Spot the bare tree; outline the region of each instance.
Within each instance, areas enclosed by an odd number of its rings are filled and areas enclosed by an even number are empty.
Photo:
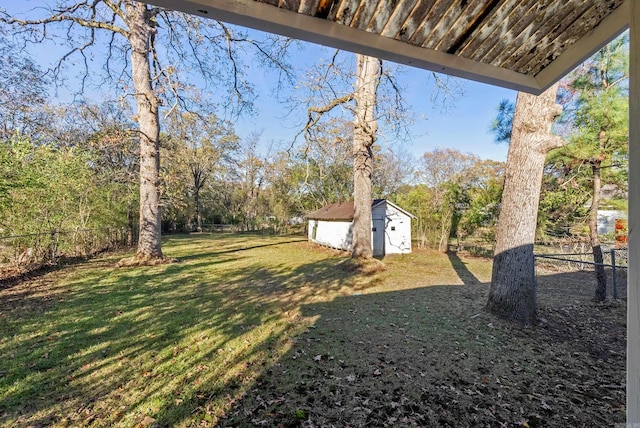
[[[300,134],[304,134],[307,146],[317,144],[318,140],[314,132],[322,121],[336,117],[338,111],[346,112],[353,117],[353,156],[354,204],[355,210],[353,231],[354,241],[352,257],[372,257],[371,230],[371,217],[372,177],[374,166],[374,144],[378,137],[379,128],[378,123],[382,120],[399,134],[406,130],[406,126],[411,120],[402,97],[402,89],[398,86],[394,77],[395,69],[386,66],[378,59],[361,55],[355,55],[355,71],[351,64],[338,62],[340,51],[336,51],[328,64],[317,65],[307,76],[307,96],[293,107],[297,109],[301,103],[307,106],[308,118]]]
[[[68,45],[69,49],[51,70],[54,77],[61,78],[66,60],[78,59],[84,70],[81,85],[83,91],[92,74],[90,48],[100,45],[108,48],[99,55],[103,59],[104,83],[117,83],[124,94],[133,96],[136,104],[140,151],[140,207],[139,242],[136,257],[141,262],[162,257],[161,240],[161,216],[159,200],[159,176],[160,112],[164,104],[169,110],[179,105],[188,110],[192,104],[184,95],[189,86],[180,79],[181,71],[192,70],[199,72],[206,81],[228,85],[230,97],[224,104],[236,106],[240,110],[251,107],[251,89],[244,77],[244,69],[233,47],[241,43],[254,48],[263,62],[276,66],[279,71],[287,73],[288,69],[282,60],[285,51],[279,43],[260,43],[215,20],[207,20],[150,6],[133,0],[86,0],[82,1],[59,1],[54,8],[43,8],[45,15],[36,19],[20,19],[3,12],[0,21],[18,30],[16,36],[37,43],[54,38]],[[58,31],[49,31],[53,25]]]
[[[373,255],[371,237],[372,213],[371,209],[373,162],[373,145],[376,141],[377,123],[375,119],[376,89],[379,83],[381,68],[379,59],[364,55],[356,54],[356,87],[354,93],[356,104],[354,123],[353,154],[354,158],[354,208],[352,257],[361,258],[371,258]]]
[[[265,214],[263,209],[263,193],[266,184],[267,160],[271,154],[260,154],[258,148],[260,144],[261,136],[260,132],[254,132],[246,139],[240,142],[240,147],[239,154],[236,160],[233,174],[236,188],[238,192],[236,199],[238,206],[238,210],[241,214],[243,221],[245,230],[255,230],[259,226],[258,219],[260,216]]]
[[[546,154],[552,149],[560,147],[565,143],[561,138],[550,133],[554,119],[561,114],[562,108],[556,101],[558,83],[539,96],[522,93],[518,94],[513,121],[506,169],[501,211],[498,221],[491,287],[486,309],[502,317],[527,323],[534,322],[536,309],[534,259],[533,249],[537,220],[538,207]]]
[[[219,119],[214,114],[204,117],[194,114],[177,112],[169,116],[167,129],[168,137],[167,146],[168,163],[172,164],[181,178],[188,183],[187,187],[192,198],[193,209],[192,221],[197,231],[202,231],[202,213],[201,194],[206,184],[216,176],[231,160],[232,155],[239,149],[238,139],[230,123]],[[165,187],[173,186],[172,182],[168,182]]]
[[[0,139],[6,139],[15,133],[30,134],[41,124],[45,122],[42,112],[42,106],[46,100],[46,93],[47,81],[42,77],[43,73],[36,63],[0,33],[0,79]]]
[[[423,182],[431,189],[433,196],[430,205],[430,211],[437,215],[432,217],[430,226],[439,228],[438,251],[447,252],[449,247],[449,241],[452,229],[455,233],[455,219],[460,217],[456,204],[463,203],[464,191],[473,179],[472,169],[479,164],[480,158],[470,153],[463,153],[457,150],[448,148],[443,149],[437,148],[430,152],[425,152],[419,162],[417,178]]]

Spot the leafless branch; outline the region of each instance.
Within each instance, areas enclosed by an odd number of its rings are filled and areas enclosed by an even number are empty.
[[[86,28],[101,29],[118,33],[128,38],[128,31],[122,28],[108,22],[87,20],[79,17],[66,14],[62,13],[38,20],[23,20],[12,18],[0,17],[0,22],[10,25],[18,25],[23,27],[28,26],[43,26],[43,32],[45,29],[46,25],[56,22],[71,22]]]

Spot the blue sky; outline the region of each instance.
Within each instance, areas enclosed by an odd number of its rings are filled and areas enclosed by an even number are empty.
[[[496,114],[500,101],[505,98],[514,101],[518,92],[511,90],[466,80],[458,79],[464,92],[458,99],[448,104],[445,110],[439,102],[433,103],[431,97],[434,86],[430,71],[403,66],[399,79],[401,84],[406,88],[405,98],[415,114],[415,119],[410,128],[411,135],[408,141],[400,143],[393,140],[393,136],[385,136],[383,144],[395,145],[417,157],[436,148],[449,147],[465,152],[473,153],[484,159],[506,161],[508,145],[495,143],[489,129],[490,125]],[[306,116],[303,110],[298,117],[284,117],[288,111],[285,106],[277,104],[271,93],[271,84],[262,78],[256,92],[258,96],[256,104],[258,116],[242,118],[238,123],[237,130],[240,136],[245,136],[254,131],[261,131],[263,140],[276,142],[289,143],[300,129],[295,125]],[[308,43],[302,43],[302,48],[292,62],[299,64],[305,62],[309,58],[323,58],[329,60],[335,49],[324,48]]]
[[[400,85],[408,89],[404,95],[416,118],[410,126],[410,136],[406,142],[393,141],[393,136],[383,136],[380,143],[394,146],[419,158],[424,152],[441,147],[450,147],[465,152],[473,153],[485,159],[506,160],[508,146],[504,144],[496,144],[488,130],[500,101],[505,98],[515,100],[517,92],[470,81],[461,81],[464,93],[444,111],[440,104],[432,105],[433,82],[431,72],[404,66],[399,79]],[[255,132],[262,132],[262,141],[275,143],[288,146],[299,130],[298,126],[306,115],[305,111],[296,112],[299,116],[284,117],[287,111],[287,107],[277,103],[272,93],[272,83],[261,69],[256,75],[254,83],[256,87],[256,115],[243,117],[236,122],[236,132],[242,137],[246,137]],[[291,61],[292,65],[303,68],[310,62],[321,57],[328,59],[335,50],[304,42],[300,42],[301,49],[293,54]],[[5,8],[9,13],[24,12],[51,2],[35,0],[31,1],[3,0],[0,6]],[[33,49],[37,61],[45,68],[64,52],[48,46]],[[63,89],[57,94],[60,101],[68,101],[69,97]],[[97,102],[101,98],[100,94],[87,94]]]

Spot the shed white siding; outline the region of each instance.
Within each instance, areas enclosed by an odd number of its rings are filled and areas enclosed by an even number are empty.
[[[374,256],[383,256],[387,254],[403,254],[411,252],[411,215],[393,204],[385,200],[376,200],[372,207],[372,243]],[[346,251],[351,251],[353,242],[353,220],[327,220],[310,217],[308,225],[308,237],[309,241],[322,245]],[[324,209],[330,209],[330,205]]]
[[[352,221],[309,220],[309,240],[316,243],[333,248],[348,251],[352,249]]]
[[[372,211],[372,217],[375,219],[384,219],[385,223],[384,232],[384,254],[403,254],[411,252],[411,217],[385,201],[374,207]]]

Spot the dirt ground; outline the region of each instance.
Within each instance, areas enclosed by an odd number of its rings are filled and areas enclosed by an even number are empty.
[[[590,300],[593,275],[586,272],[559,272],[538,270],[538,322],[532,326],[521,326],[501,321],[482,311],[489,287],[486,282],[454,287],[435,286],[403,291],[357,295],[303,308],[303,316],[317,317],[315,324],[293,343],[287,356],[264,374],[253,389],[236,402],[221,426],[322,427],[417,426],[444,427],[608,427],[625,421],[625,375],[626,305],[624,299],[597,304]]]

